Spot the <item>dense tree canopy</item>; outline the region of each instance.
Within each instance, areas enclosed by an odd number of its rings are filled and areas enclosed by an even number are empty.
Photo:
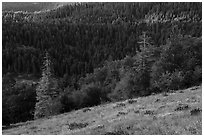
[[[4,79],[11,74],[19,75],[28,74],[39,78],[43,64],[43,57],[46,50],[52,59],[53,69],[53,73],[59,86],[55,90],[61,92],[53,106],[58,106],[59,112],[66,112],[71,110],[89,106],[97,105],[104,102],[113,101],[135,97],[148,95],[154,92],[159,92],[177,89],[187,87],[201,83],[202,63],[202,3],[173,3],[170,2],[166,3],[78,3],[61,7],[50,11],[38,12],[20,12],[4,11],[2,17],[2,66]],[[33,111],[36,100],[30,96],[34,94],[35,86],[31,88],[29,94],[23,94],[30,88],[23,88],[22,93],[18,97],[13,95],[15,90],[21,91],[14,86],[8,86],[5,81],[3,88],[3,116],[5,124],[28,120],[34,118]],[[7,115],[11,110],[12,106],[15,106],[15,111],[21,110],[20,103],[15,103],[25,95],[31,104],[26,110],[25,114],[26,118],[19,117],[18,119],[14,119],[14,115]],[[142,46],[146,41],[147,46]],[[9,116],[10,120],[5,116]]]
[[[70,5],[48,12],[43,12],[38,14],[30,13],[21,13],[4,12],[3,15],[3,66],[3,72],[30,73],[39,74],[42,63],[42,53],[46,50],[48,50],[53,59],[54,68],[56,75],[61,77],[66,73],[70,76],[82,76],[93,71],[94,68],[103,64],[106,59],[111,55],[113,59],[121,59],[128,55],[134,55],[139,48],[138,41],[142,31],[148,31],[155,45],[158,46],[165,43],[171,32],[172,28],[180,30],[182,34],[189,34],[197,37],[201,36],[201,16],[200,3],[128,3],[85,3],[81,4]],[[35,20],[33,19],[28,20],[27,18],[39,18]]]

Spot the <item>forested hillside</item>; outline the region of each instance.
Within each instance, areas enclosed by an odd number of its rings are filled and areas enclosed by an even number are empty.
[[[54,9],[63,5],[72,4],[68,2],[61,3],[63,2],[3,2],[2,5],[2,10],[5,11],[14,11],[14,12],[18,11],[33,12],[39,11],[50,10]]]
[[[51,109],[61,108],[57,112],[53,112],[53,114],[61,113],[84,107],[96,105],[109,101],[116,101],[141,96],[145,96],[155,92],[166,92],[195,85],[200,84],[202,79],[202,9],[202,3],[77,3],[70,5],[66,5],[50,11],[30,12],[21,12],[3,11],[2,20],[2,44],[3,98],[3,124],[6,124],[29,120],[34,118],[34,114],[36,101],[36,87],[43,72],[41,67],[45,65],[43,58],[45,56],[45,52],[49,54],[51,63],[53,82],[56,83],[54,88],[58,94],[53,100]],[[26,105],[22,106],[23,100]],[[19,76],[27,78],[19,78]]]

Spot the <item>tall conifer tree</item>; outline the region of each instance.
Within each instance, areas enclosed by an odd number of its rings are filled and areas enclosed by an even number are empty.
[[[48,53],[47,51],[44,60],[42,71],[42,77],[36,90],[37,98],[37,102],[35,106],[35,112],[34,117],[35,119],[48,116],[52,114],[52,110],[50,104],[51,106],[52,96],[52,86],[53,88],[52,81],[51,65],[51,61]]]

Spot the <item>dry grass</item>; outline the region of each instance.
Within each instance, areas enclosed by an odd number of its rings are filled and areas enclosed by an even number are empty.
[[[162,135],[180,134],[185,135],[197,134],[202,135],[202,97],[201,99],[202,87],[195,87],[184,90],[180,91],[176,91],[172,93],[167,93],[167,96],[163,96],[163,94],[161,94],[145,97],[141,97],[134,100],[128,100],[120,102],[103,105],[79,110],[55,116],[45,119],[41,119],[34,121],[27,122],[19,124],[20,125],[16,124],[14,128],[3,130],[3,134],[60,134],[75,134],[80,135],[84,134],[101,135],[111,135],[118,134],[130,135],[134,134],[147,135],[157,134]]]

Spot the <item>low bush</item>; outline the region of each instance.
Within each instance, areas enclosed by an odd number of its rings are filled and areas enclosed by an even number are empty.
[[[61,113],[68,112],[74,109],[75,107],[75,103],[73,97],[71,95],[67,94],[64,93],[64,94],[60,96],[60,101],[62,106]]]
[[[183,78],[182,72],[178,71],[176,71],[172,73],[169,73],[168,71],[164,73],[162,73],[162,74],[158,80],[153,83],[154,88],[158,88],[161,92],[168,92],[170,90],[177,90],[183,87],[183,82],[184,76]]]
[[[137,100],[131,99],[129,99],[128,102],[130,104],[137,103]]]
[[[25,85],[17,88],[11,88],[6,90],[6,91],[3,90],[2,103],[2,111],[3,109],[2,116],[2,124],[4,125],[8,125],[12,123],[23,122],[27,121],[28,120],[32,120],[34,116],[34,112],[36,100],[36,97],[35,86],[28,86]],[[5,93],[3,92],[7,92]]]
[[[84,96],[83,101],[83,106],[86,107],[98,105],[101,103],[101,89],[98,87],[92,84],[90,85],[88,85],[82,89],[83,95]]]
[[[117,116],[126,115],[129,113],[127,112],[118,112]]]
[[[152,110],[147,110],[143,113],[146,115],[153,115],[155,112]]]
[[[116,101],[128,99],[132,97],[133,96],[134,86],[134,82],[132,77],[130,73],[128,73],[117,83],[115,88],[111,94],[109,94],[109,98],[110,97],[112,101]]]
[[[86,112],[91,111],[91,109],[89,108],[85,108],[81,111]]]
[[[189,105],[185,104],[179,104],[175,109],[175,111],[180,111],[189,109]]]
[[[73,122],[75,123],[68,124],[70,130],[72,130],[84,128],[89,125],[87,124],[89,123],[77,123]]]
[[[65,93],[60,97],[60,101],[62,105],[62,109],[61,112],[68,112],[74,109],[79,109],[85,107],[89,107],[101,104],[101,88],[100,88],[93,84],[88,84],[90,85],[84,85],[81,90],[77,90],[70,93]]]
[[[186,71],[184,77],[184,84],[189,87],[190,86],[199,85],[202,81],[202,70],[201,66],[194,66],[196,67],[192,70]]]
[[[115,104],[116,105],[112,108],[117,108],[126,106],[126,104],[124,103],[119,103]]]
[[[172,90],[177,90],[182,88],[183,86],[183,79],[184,79],[183,75],[181,71],[176,71],[172,73],[170,77],[169,89]]]
[[[202,110],[199,108],[195,108],[191,110],[190,113],[192,115],[196,115],[201,114]]]

